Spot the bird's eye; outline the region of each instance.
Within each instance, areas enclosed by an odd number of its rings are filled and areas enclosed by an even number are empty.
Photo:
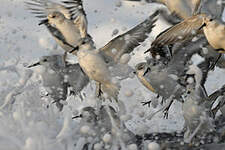
[[[52,15],[52,18],[55,18],[56,16],[57,15]]]
[[[47,60],[48,59],[43,59],[43,62],[46,62]]]
[[[212,17],[209,21],[213,21]]]
[[[145,67],[143,65],[139,65],[141,66],[137,66],[139,67],[136,69],[141,70]]]

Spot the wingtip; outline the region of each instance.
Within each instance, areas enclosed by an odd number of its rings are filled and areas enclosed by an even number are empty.
[[[153,18],[159,15],[160,11],[158,10],[157,10],[150,16]]]
[[[39,26],[44,24],[45,25],[48,23],[48,19],[43,19],[45,20],[41,20],[39,24],[38,23]]]
[[[145,54],[151,51],[151,47],[150,49],[147,50],[143,53]]]

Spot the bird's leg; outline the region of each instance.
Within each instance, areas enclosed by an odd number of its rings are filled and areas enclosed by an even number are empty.
[[[75,91],[71,90],[70,89],[69,96],[73,95],[74,97],[75,95]]]
[[[101,84],[99,83],[96,84],[97,88],[96,86],[96,93],[98,94],[96,94],[99,99],[102,95],[103,93],[103,91],[101,89]]]
[[[67,54],[67,52],[64,52],[63,59],[64,66],[68,65],[67,64],[66,60]]]
[[[148,107],[150,107],[151,101],[152,100],[145,102],[141,102],[143,106],[148,105]]]
[[[171,106],[173,102],[173,100],[172,100],[167,107],[163,110],[164,114],[164,118],[167,119],[168,119],[168,115],[169,109]]]
[[[152,100],[145,102],[141,102],[143,106],[148,105],[149,108],[150,106],[150,105],[152,101]],[[160,96],[158,95],[156,96],[157,100]]]
[[[215,62],[213,62],[213,63],[209,69],[210,70],[214,70],[216,65],[221,57],[222,57],[222,53],[221,55],[220,53]]]
[[[150,67],[147,67],[147,68],[144,73],[143,76],[144,76],[150,71],[151,71]]]
[[[163,96],[162,99],[160,103],[162,106],[164,102],[164,100]],[[159,95],[156,96],[159,98]]]

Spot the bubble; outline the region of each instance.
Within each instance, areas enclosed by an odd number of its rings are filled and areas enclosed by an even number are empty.
[[[178,36],[178,39],[183,39],[183,36]]]
[[[14,120],[18,121],[21,120],[21,117],[19,112],[14,112],[13,115]]]
[[[119,30],[118,29],[114,29],[112,33],[112,36],[114,36],[118,34],[119,32]]]
[[[156,59],[160,60],[159,59],[162,57],[160,55],[156,55]]]
[[[112,51],[113,54],[116,54],[117,53],[117,49],[113,48]]]
[[[155,142],[152,142],[148,144],[148,150],[160,150],[160,145],[159,144]]]
[[[133,96],[133,91],[131,90],[126,90],[125,92],[125,96],[129,97]]]
[[[94,150],[102,150],[102,144],[98,143],[97,142],[94,146]]]
[[[129,54],[126,54],[122,55],[120,59],[120,63],[125,64],[126,64],[130,61],[130,57],[131,58]]]
[[[187,81],[189,84],[194,83],[194,78],[193,77],[189,77],[187,80]]]
[[[111,141],[112,138],[111,135],[107,133],[107,135],[106,133],[103,137],[103,141],[106,143],[112,142]]]
[[[69,78],[69,76],[68,75],[64,75],[64,82],[68,82]]]
[[[128,150],[137,150],[138,149],[136,144],[132,144],[128,145]]]
[[[32,113],[31,111],[27,111],[26,114],[29,118],[30,117]]]
[[[81,133],[84,134],[88,134],[90,130],[90,127],[85,125],[86,126],[82,126],[80,130]]]
[[[173,74],[171,74],[168,76],[175,80],[178,80],[179,79],[177,75]]]
[[[29,137],[28,137],[25,142],[25,150],[37,149],[36,148],[35,140],[33,138]]]
[[[113,23],[116,22],[115,18],[111,18],[111,20],[109,20]]]

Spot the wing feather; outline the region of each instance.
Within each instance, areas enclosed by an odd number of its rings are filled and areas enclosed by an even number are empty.
[[[167,29],[158,35],[154,41],[152,42],[151,47],[148,51],[151,51],[153,55],[154,54],[157,53],[157,50],[164,46],[177,43],[181,43],[187,41],[191,39],[195,36],[203,33],[201,29],[200,29],[204,22],[203,21],[204,16],[205,18],[205,14],[200,14],[191,17],[178,24],[175,25]]]
[[[142,42],[148,37],[147,33],[148,35],[152,30],[152,29],[155,25],[156,19],[157,21],[156,17],[158,14],[158,12],[156,12],[144,21],[127,32],[121,35],[120,35],[113,39],[103,47],[99,50],[105,55],[116,62],[118,62],[118,61],[123,54],[127,53],[131,53],[134,49],[136,47],[140,45],[140,42]],[[117,50],[116,51],[116,53],[112,53],[113,49]]]

